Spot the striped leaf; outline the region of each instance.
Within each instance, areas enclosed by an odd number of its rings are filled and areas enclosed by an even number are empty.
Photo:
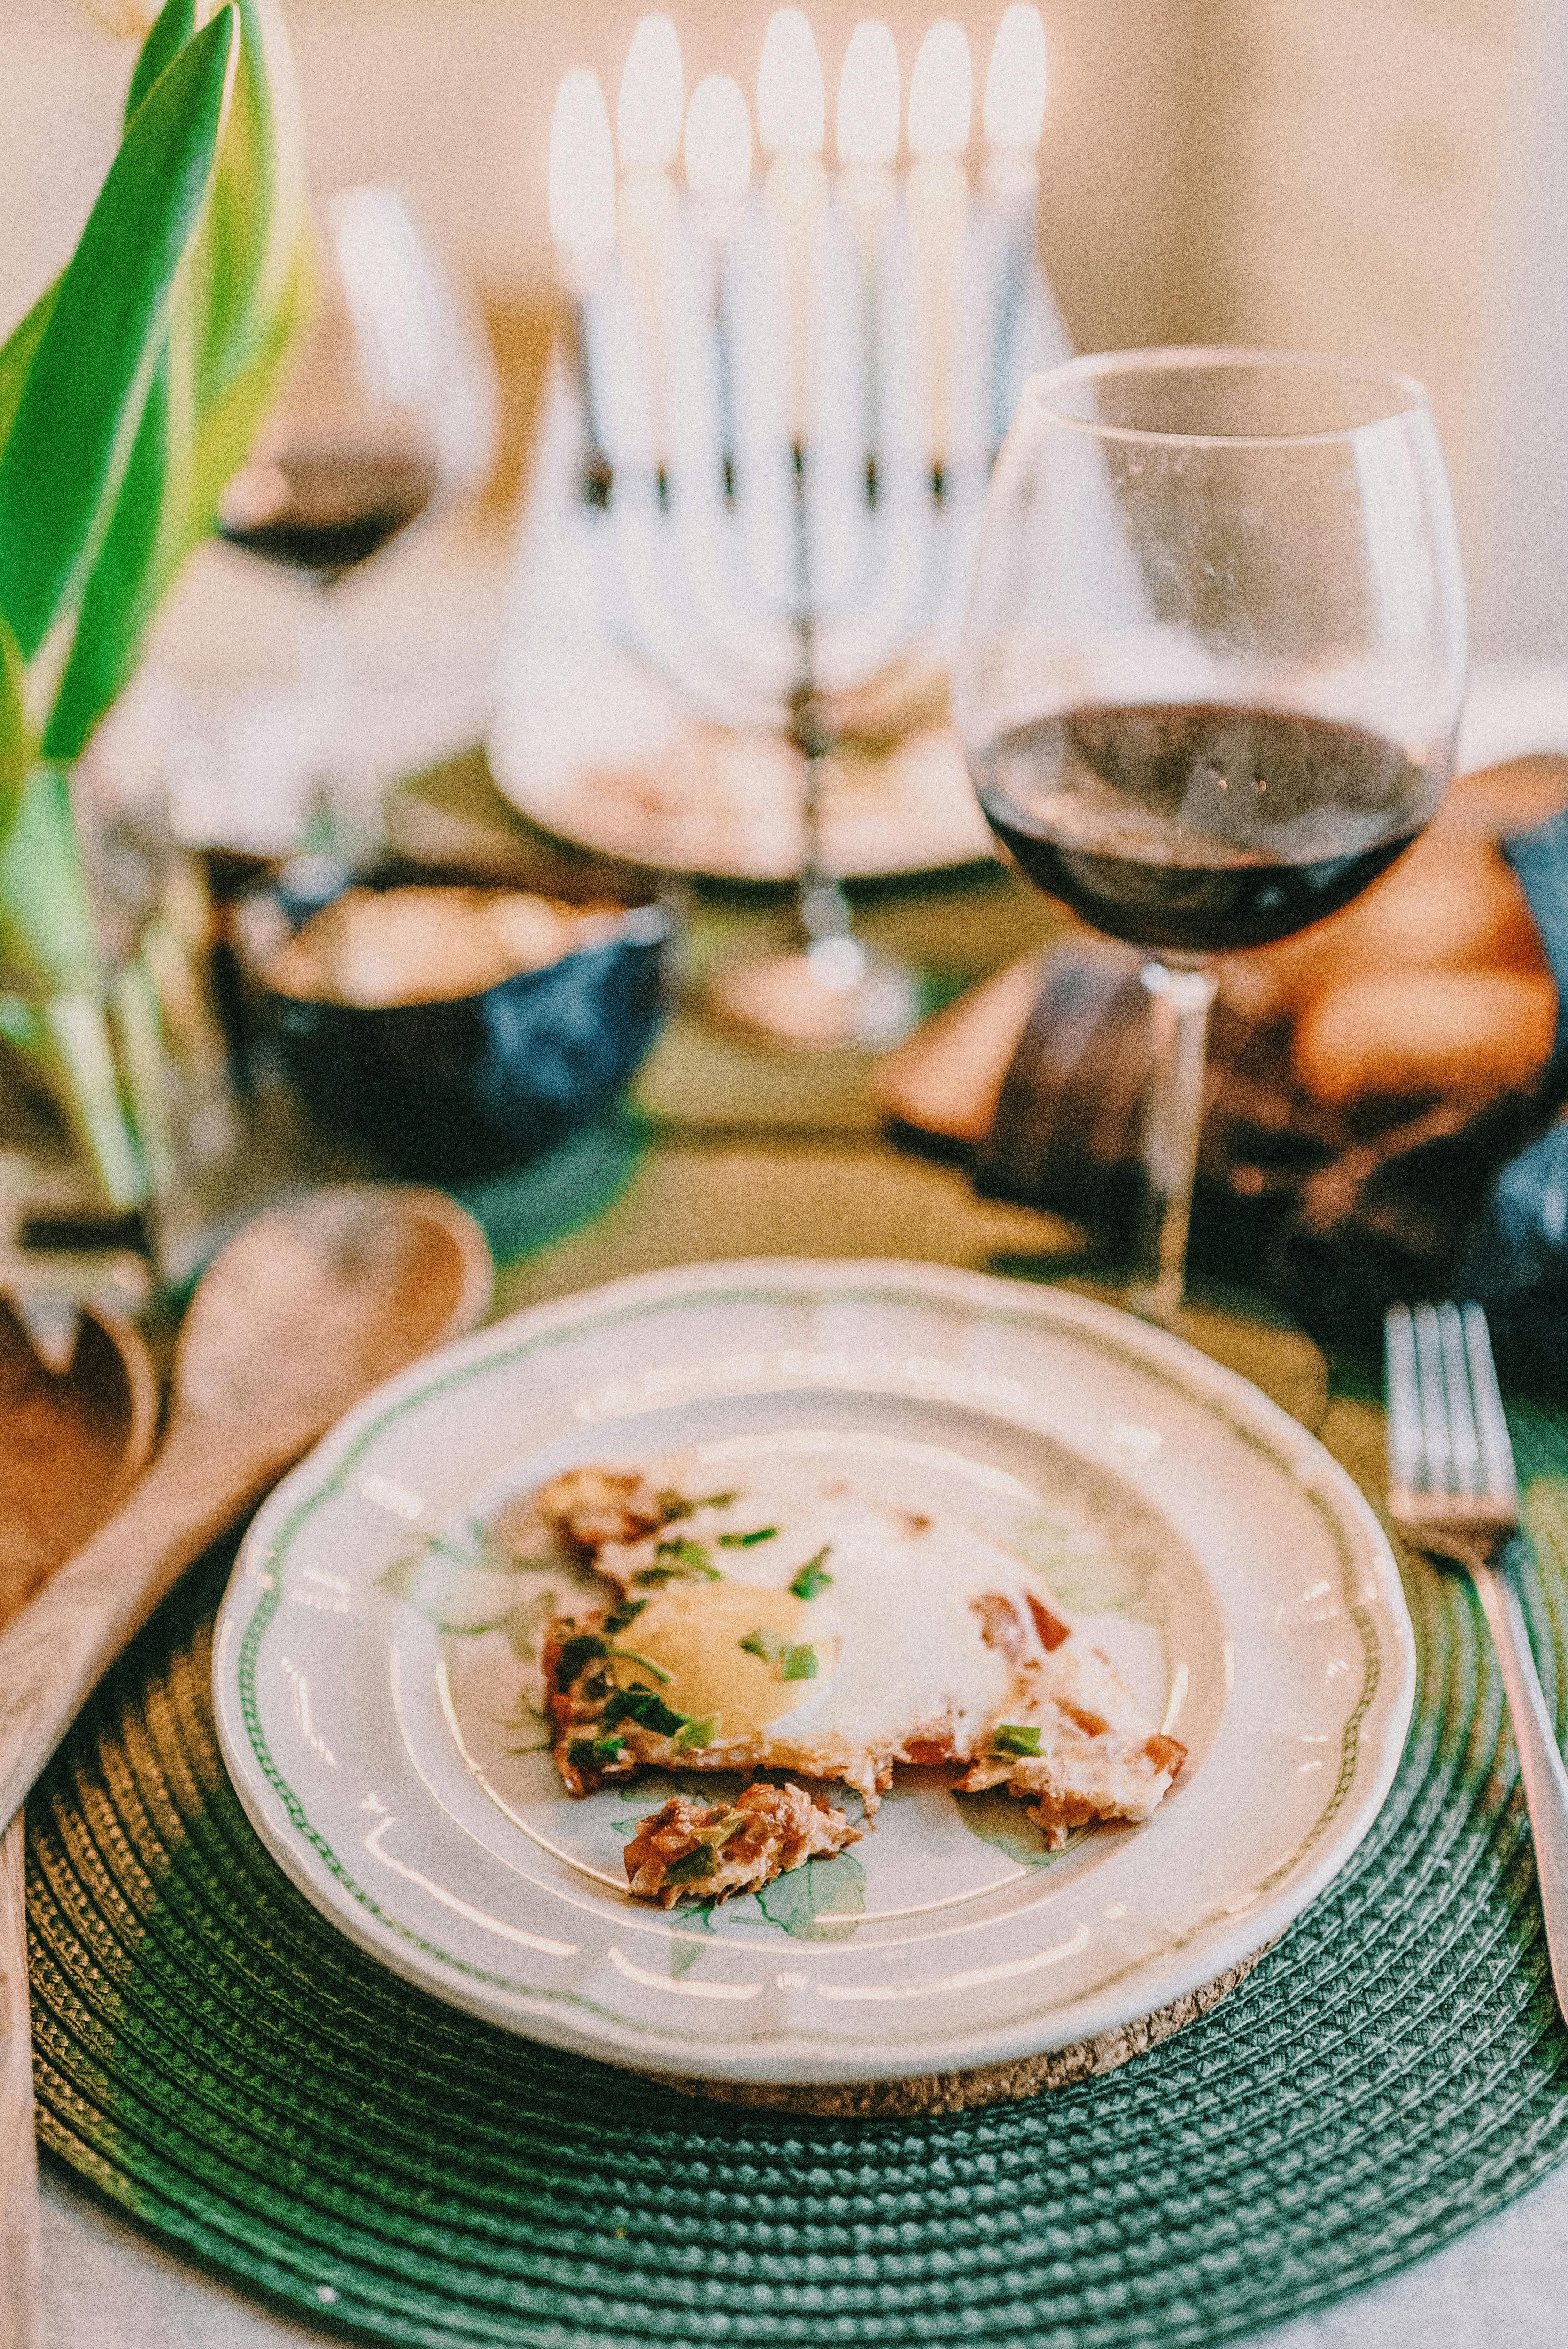
[[[132,119],[38,336],[0,460],[0,600],[24,658],[30,660],[74,594],[111,515],[164,346],[180,268],[192,246],[207,202],[236,63],[239,20],[230,4],[186,46],[154,85]]]

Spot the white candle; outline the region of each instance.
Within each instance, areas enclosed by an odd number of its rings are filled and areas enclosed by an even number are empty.
[[[809,423],[811,367],[811,336],[820,241],[828,202],[827,176],[820,157],[825,138],[825,98],[820,60],[808,19],[799,7],[779,8],[769,21],[758,73],[758,118],[759,141],[771,160],[764,194],[784,290],[789,350],[788,429],[799,458],[803,451]]]
[[[566,73],[560,85],[552,124],[549,160],[549,216],[559,281],[566,293],[580,297],[593,290],[614,252],[616,239],[615,173],[608,115],[596,75],[581,67]]]
[[[868,20],[855,26],[846,53],[839,89],[836,129],[839,199],[851,222],[861,257],[864,350],[863,432],[867,502],[876,502],[880,414],[881,273],[883,241],[897,197],[892,166],[897,155],[900,121],[900,82],[897,55],[891,30],[881,21]]]
[[[577,69],[566,73],[560,86],[552,119],[549,156],[549,215],[559,283],[568,303],[587,441],[583,492],[592,502],[603,504],[609,494],[610,470],[601,448],[594,410],[586,326],[586,304],[609,265],[616,243],[615,172],[608,115],[597,78],[590,70]]]
[[[987,192],[1032,213],[1038,185],[1037,153],[1042,135],[1047,84],[1047,59],[1044,24],[1038,8],[1026,0],[1013,0],[1001,19],[988,69],[982,118],[987,150],[982,180]]]
[[[709,299],[717,383],[722,485],[727,501],[735,492],[735,444],[732,378],[729,353],[727,285],[728,250],[744,219],[745,198],[751,174],[751,129],[744,96],[732,78],[711,74],[701,80],[693,94],[687,116],[685,146],[686,175],[693,201],[694,224],[709,254]]]
[[[623,179],[618,207],[622,264],[643,326],[655,471],[661,503],[668,493],[668,423],[665,341],[666,290],[678,230],[678,201],[670,171],[679,151],[684,105],[684,77],[677,33],[669,16],[655,13],[639,21],[628,51],[619,91],[617,133]]]
[[[1002,214],[1002,254],[996,285],[992,388],[994,445],[999,447],[1011,419],[1012,391],[1008,366],[1035,243],[1039,178],[1037,157],[1043,127],[1047,84],[1047,57],[1043,19],[1030,0],[1012,0],[999,25],[987,75],[983,113],[986,149],[981,183]]]
[[[942,497],[951,439],[952,401],[961,266],[968,195],[967,175],[962,160],[969,141],[973,98],[969,49],[962,28],[953,20],[938,20],[929,28],[917,57],[910,89],[908,139],[914,160],[908,176],[906,195],[925,360],[927,438],[934,495]]]

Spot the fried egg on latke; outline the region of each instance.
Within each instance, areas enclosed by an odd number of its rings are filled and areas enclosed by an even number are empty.
[[[841,1478],[796,1469],[786,1505],[737,1489],[693,1492],[689,1466],[677,1463],[644,1469],[581,1468],[557,1479],[539,1496],[538,1511],[615,1587],[617,1601],[551,1623],[543,1654],[560,1775],[574,1795],[650,1768],[698,1772],[784,1771],[854,1786],[872,1814],[898,1764],[962,1765],[961,1792],[1001,1785],[1026,1800],[1052,1844],[1088,1819],[1147,1817],[1180,1770],[1185,1749],[1152,1729],[1105,1657],[1077,1630],[1019,1555],[956,1517],[904,1510],[858,1493]]]

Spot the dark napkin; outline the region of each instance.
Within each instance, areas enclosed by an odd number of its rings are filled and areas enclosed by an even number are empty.
[[[1559,989],[1559,1023],[1553,1061],[1537,1084],[1500,1095],[1327,1108],[1302,1092],[1291,1070],[1288,1019],[1253,1018],[1222,1001],[1214,1009],[1191,1241],[1193,1268],[1262,1286],[1315,1333],[1333,1340],[1370,1338],[1388,1301],[1457,1290],[1482,1300],[1505,1342],[1568,1363],[1568,1123],[1553,1123],[1568,1095],[1568,811],[1501,843],[1530,901]],[[1148,1069],[1150,1031],[1138,950],[1086,938],[1059,948],[1004,1083],[994,1128],[974,1164],[980,1190],[1091,1221],[1117,1253],[1126,1251],[1137,1193],[1140,1100]]]

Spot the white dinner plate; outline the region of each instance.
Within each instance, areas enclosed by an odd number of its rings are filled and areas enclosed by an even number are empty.
[[[250,1816],[282,1868],[330,1920],[395,1971],[499,2024],[605,2059],[686,2075],[771,2082],[836,2082],[982,2065],[1072,2044],[1148,2013],[1204,1983],[1277,1934],[1346,1862],[1391,1785],[1414,1699],[1413,1640],[1388,1546],[1357,1488],[1315,1439],[1247,1382],[1162,1332],[1074,1294],[926,1265],[764,1259],[645,1275],[517,1315],[419,1363],[351,1412],[270,1499],[250,1530],[220,1615],[213,1671],[222,1753]],[[941,1771],[905,1771],[859,1844],[707,1915],[631,1901],[621,1860],[631,1822],[669,1794],[667,1780],[569,1798],[542,1744],[539,1630],[577,1569],[501,1557],[485,1537],[506,1507],[573,1463],[636,1460],[692,1447],[727,1472],[765,1454],[837,1457],[871,1491],[959,1513],[1018,1549],[1189,1754],[1176,1785],[1147,1824],[1082,1834],[1057,1856],[1006,1795],[956,1798]]]

